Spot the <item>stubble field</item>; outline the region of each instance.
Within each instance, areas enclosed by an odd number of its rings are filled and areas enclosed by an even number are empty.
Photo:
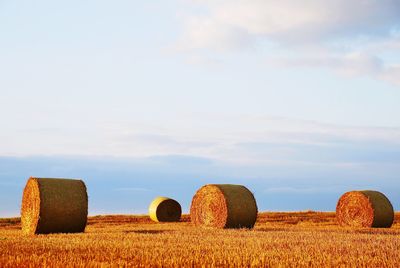
[[[251,266],[258,267],[336,267],[340,266],[377,267],[400,267],[400,214],[396,213],[395,225],[389,229],[352,229],[342,228],[337,225],[334,213],[305,212],[279,213],[268,212],[259,214],[255,228],[251,230],[225,230],[194,227],[187,216],[183,216],[182,223],[153,223],[147,216],[102,216],[90,217],[85,233],[77,234],[61,234],[30,236],[25,236],[21,234],[19,219],[0,219],[0,267],[36,267],[40,266],[55,267],[75,266],[96,267],[123,267],[127,266],[140,267],[247,267]]]

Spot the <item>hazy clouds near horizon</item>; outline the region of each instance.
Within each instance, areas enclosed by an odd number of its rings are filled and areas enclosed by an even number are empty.
[[[90,215],[105,214],[146,214],[148,206],[153,198],[157,196],[168,196],[174,198],[180,202],[185,213],[189,211],[191,199],[196,190],[203,185],[209,183],[232,183],[245,185],[255,194],[260,211],[270,210],[275,211],[315,210],[328,211],[335,210],[337,200],[344,191],[359,189],[375,189],[384,192],[391,200],[395,208],[400,210],[400,199],[398,193],[400,189],[396,176],[391,175],[399,172],[399,166],[374,164],[373,167],[317,166],[312,170],[298,165],[283,165],[279,167],[275,165],[246,166],[240,165],[230,165],[207,159],[180,155],[130,159],[125,158],[55,157],[26,157],[22,158],[4,157],[0,158],[0,187],[1,191],[0,200],[0,217],[18,216],[23,188],[28,176],[51,177],[82,178],[87,184],[89,196],[89,211]],[[377,174],[372,172],[378,168],[382,170]]]

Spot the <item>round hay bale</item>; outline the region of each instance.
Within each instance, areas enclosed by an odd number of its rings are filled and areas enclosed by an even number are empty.
[[[258,211],[256,201],[253,195],[245,186],[228,184],[210,184],[202,187],[197,191],[192,200],[190,212],[191,221],[196,225],[221,228],[252,228],[256,221]]]
[[[165,197],[156,197],[152,202],[149,207],[149,214],[151,219],[156,222],[176,222],[180,220],[182,211],[181,206],[176,200]]]
[[[28,180],[23,193],[21,212],[21,219],[22,231],[26,234],[70,233],[83,232],[86,228],[88,209],[88,198],[85,183],[81,180],[63,179],[35,178],[31,177]]]
[[[385,195],[377,191],[364,190],[366,191],[351,191],[346,193],[341,196],[337,204],[336,211],[336,218],[340,226],[361,227],[372,227],[389,228],[393,224],[394,218],[394,212],[392,204]]]

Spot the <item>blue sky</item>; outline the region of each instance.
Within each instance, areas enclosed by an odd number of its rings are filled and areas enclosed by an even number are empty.
[[[400,209],[400,104],[400,4],[393,0],[318,1],[314,0],[288,1],[203,0],[155,1],[69,1],[64,3],[52,1],[0,1],[0,168],[0,216],[18,215],[21,193],[28,176],[82,177],[90,185],[90,213],[145,213],[148,204],[155,195],[169,195],[178,199],[186,210],[196,189],[204,183],[234,182],[248,185],[256,195],[261,210],[333,210],[338,197],[346,190],[371,188],[381,190],[389,196],[396,209]]]

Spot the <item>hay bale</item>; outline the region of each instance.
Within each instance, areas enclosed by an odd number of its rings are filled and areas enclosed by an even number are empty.
[[[360,227],[374,227],[389,228],[393,224],[394,218],[394,212],[392,204],[386,196],[379,192],[366,190],[368,191],[354,191],[348,192],[342,195],[337,204],[336,211],[336,217],[338,222],[341,226]]]
[[[82,180],[62,179],[38,178],[31,177],[28,180],[23,193],[21,212],[21,219],[22,231],[26,234],[70,233],[83,232],[86,226],[88,210],[88,198],[85,184]]]
[[[200,225],[205,226],[221,228],[252,228],[256,221],[258,211],[256,201],[252,193],[245,187],[240,185],[222,184],[210,184],[204,186],[197,191],[192,200],[190,212],[191,221],[196,225]]]
[[[181,209],[181,205],[175,200],[167,197],[156,197],[152,202],[149,207],[149,214],[151,219],[156,222],[176,222],[180,220],[182,211]]]

